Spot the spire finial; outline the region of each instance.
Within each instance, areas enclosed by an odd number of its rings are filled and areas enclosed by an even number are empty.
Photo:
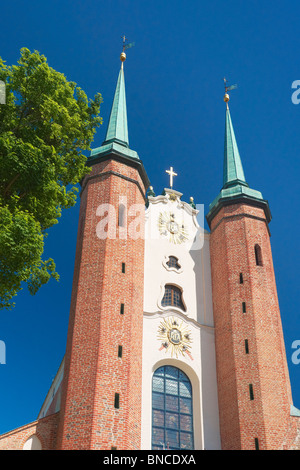
[[[120,59],[122,63],[121,68],[123,68],[123,64],[126,59],[125,49],[126,50],[134,46],[135,44],[134,42],[130,43],[126,43],[127,38],[126,37],[124,34],[122,37],[123,44],[122,49],[123,49],[121,54],[120,55]]]
[[[120,55],[120,59],[122,63],[121,67],[123,68],[123,63],[126,59],[125,48],[126,37],[124,34],[122,37],[123,42],[123,46],[122,53]]]
[[[227,86],[227,81],[225,77],[223,78],[225,89],[224,101],[226,104],[227,110],[228,108],[228,103],[230,98],[228,92],[229,91],[230,91],[237,88],[237,86],[236,84],[231,86]]]

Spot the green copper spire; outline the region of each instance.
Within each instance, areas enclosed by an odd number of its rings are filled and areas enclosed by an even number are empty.
[[[123,64],[126,59],[126,55],[123,47],[123,51],[120,56],[121,64],[121,68],[119,73],[115,92],[108,125],[105,139],[100,147],[92,149],[89,159],[89,164],[93,164],[97,161],[112,152],[117,155],[130,159],[139,160],[139,157],[137,153],[129,148],[126,99],[124,71]],[[126,46],[131,47],[132,43]]]
[[[231,186],[238,183],[242,184],[247,185],[245,178],[242,164],[236,140],[229,109],[228,104],[226,107],[225,141],[224,144],[224,157],[223,180],[223,188]]]
[[[128,134],[127,113],[126,103],[125,84],[124,72],[123,67],[123,62],[120,70],[111,111],[105,141],[104,139],[103,145],[113,142],[123,145],[128,148],[129,146]]]
[[[129,148],[125,88],[124,69],[123,64],[126,59],[126,55],[124,51],[131,47],[135,43],[125,44],[125,36],[123,39],[123,51],[120,55],[121,65],[121,69],[119,73],[111,111],[105,139],[102,146],[92,149],[90,155],[87,160],[87,166],[92,167],[100,162],[111,161],[116,161],[133,168],[137,169],[143,182],[144,188],[148,189],[150,182],[144,167],[143,163],[139,158],[137,152]],[[128,177],[115,171],[109,170],[103,174],[112,174],[126,179]],[[143,191],[138,182],[137,183],[138,186],[143,193]]]
[[[240,202],[263,207],[265,211],[268,222],[271,220],[271,216],[268,203],[267,201],[263,199],[261,192],[251,189],[246,181],[233,127],[228,104],[229,96],[226,91],[224,99],[226,103],[225,135],[224,150],[223,185],[223,186],[219,194],[209,206],[209,212],[206,217],[209,225],[214,217],[224,205],[227,205]]]

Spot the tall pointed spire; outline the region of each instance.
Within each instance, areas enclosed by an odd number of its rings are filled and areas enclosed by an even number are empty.
[[[223,186],[219,194],[209,206],[209,212],[206,217],[209,224],[209,226],[211,221],[221,208],[222,206],[239,202],[245,202],[254,205],[259,205],[264,208],[268,222],[271,220],[271,216],[268,204],[268,202],[263,199],[262,193],[250,188],[246,181],[235,135],[232,123],[228,104],[229,98],[227,91],[236,87],[236,85],[230,87],[225,87],[226,92],[224,98],[226,105],[225,134],[224,151],[223,184]]]
[[[87,164],[93,164],[99,160],[99,159],[112,153],[120,157],[138,160],[140,159],[136,151],[130,149],[129,145],[127,115],[126,97],[125,88],[124,67],[123,64],[126,59],[126,55],[124,51],[133,46],[134,43],[125,44],[125,35],[123,41],[123,52],[120,54],[121,66],[119,73],[109,120],[105,138],[101,146],[92,150]]]
[[[114,142],[121,144],[128,148],[129,146],[128,132],[127,115],[125,84],[124,72],[123,63],[126,57],[125,53],[121,53],[121,59],[122,63],[118,78],[116,89],[112,106],[107,130],[105,139],[103,145]]]
[[[226,110],[225,139],[224,146],[224,156],[223,179],[223,189],[233,185],[238,183],[242,184],[247,185],[239,152],[232,123],[229,108],[227,103]]]

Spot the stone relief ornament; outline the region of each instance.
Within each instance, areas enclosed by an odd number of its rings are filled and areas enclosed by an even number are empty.
[[[160,351],[164,349],[170,352],[172,358],[174,355],[177,359],[179,355],[185,356],[186,354],[192,361],[193,358],[190,352],[192,340],[190,331],[186,324],[182,320],[181,322],[176,318],[172,317],[168,317],[161,321],[158,329],[158,333],[157,337],[161,344]]]

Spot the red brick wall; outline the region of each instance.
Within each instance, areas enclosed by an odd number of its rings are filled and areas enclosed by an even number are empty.
[[[291,416],[289,429],[286,437],[282,445],[282,450],[300,450],[300,417],[292,417]]]
[[[255,438],[259,439],[259,448],[264,449],[276,449],[281,447],[288,433],[290,422],[290,407],[292,400],[275,280],[269,234],[263,210],[244,204],[235,204],[222,208],[211,223],[211,257],[213,300],[216,342],[216,354],[222,449],[255,449]],[[262,250],[263,266],[256,266],[254,247],[258,243]],[[254,400],[250,400],[249,385],[253,386]],[[245,351],[245,339],[248,339],[249,355]],[[242,302],[246,302],[246,312],[243,313]],[[244,282],[240,284],[240,273],[242,273]]]
[[[99,205],[105,203],[112,204],[117,210],[120,196],[127,196],[128,209],[134,204],[144,204],[143,193],[145,189],[137,169],[113,160],[95,164],[83,184],[71,306],[65,361],[65,375],[63,387],[58,449],[110,449],[114,447],[121,449],[139,449],[141,425],[142,327],[144,263],[144,241],[143,236],[135,240],[129,237],[125,240],[118,237],[118,229],[116,239],[98,239],[95,228],[101,219],[96,213]],[[120,394],[120,409],[114,409],[115,392]],[[123,358],[118,358],[118,344],[123,346]],[[125,305],[124,314],[120,314],[120,303]],[[126,273],[121,270],[123,261],[126,266]],[[130,179],[120,178],[114,173],[118,173]],[[132,223],[133,217],[128,217],[128,224]]]
[[[22,450],[25,443],[31,436],[36,435],[39,439],[42,446],[42,450],[54,450],[56,447],[57,426],[59,417],[59,413],[57,413],[23,426],[0,436],[0,450]]]

